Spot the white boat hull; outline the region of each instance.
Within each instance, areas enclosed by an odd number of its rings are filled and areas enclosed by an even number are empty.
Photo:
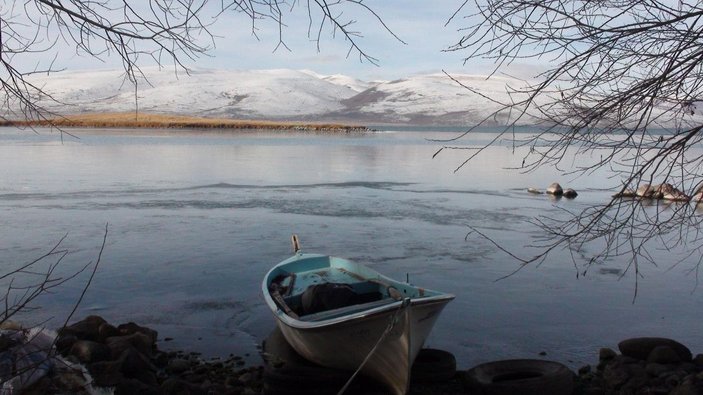
[[[412,364],[423,345],[441,311],[448,301],[442,303],[438,303],[410,306],[406,308],[400,307],[401,311],[396,310],[354,321],[329,327],[303,329],[293,328],[278,319],[277,324],[289,344],[302,356],[311,361],[323,366],[350,371],[350,378],[353,371],[359,368],[374,347],[380,343],[360,372],[383,383],[397,395],[405,394],[408,390]],[[384,337],[392,319],[397,321]]]

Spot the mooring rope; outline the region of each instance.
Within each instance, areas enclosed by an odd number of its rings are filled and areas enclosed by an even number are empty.
[[[345,384],[336,395],[343,395],[355,378],[375,352],[386,337],[392,330],[396,324],[399,316],[406,308],[410,306],[410,299],[406,297],[402,302],[400,306],[392,316],[388,325],[378,340],[359,366]]]

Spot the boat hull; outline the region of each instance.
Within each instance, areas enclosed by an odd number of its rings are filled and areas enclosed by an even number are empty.
[[[365,359],[369,357],[360,372],[385,384],[394,394],[401,395],[408,391],[412,363],[422,347],[438,316],[448,301],[424,304],[404,306],[400,305],[396,309],[372,316],[328,327],[303,329],[290,327],[281,320],[277,320],[277,324],[289,344],[304,358],[323,366],[351,371],[350,375],[361,366]]]

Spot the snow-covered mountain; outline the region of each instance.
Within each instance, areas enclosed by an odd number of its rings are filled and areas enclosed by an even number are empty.
[[[507,78],[464,75],[452,75],[471,90],[467,89],[443,74],[419,75],[393,81],[369,82],[342,75],[321,75],[308,70],[268,70],[246,71],[222,70],[194,70],[189,73],[174,73],[173,69],[148,68],[143,70],[147,79],[138,83],[137,98],[140,111],[202,116],[251,119],[326,121],[339,121],[365,123],[460,124],[476,123],[498,109],[500,105],[485,98],[481,94],[507,101],[506,86],[523,86],[524,82]],[[133,111],[135,107],[135,90],[133,85],[125,80],[122,70],[97,71],[69,71],[33,77],[33,81],[57,101],[42,100],[42,104],[59,113],[112,112]],[[495,117],[494,122],[501,123],[501,117]]]

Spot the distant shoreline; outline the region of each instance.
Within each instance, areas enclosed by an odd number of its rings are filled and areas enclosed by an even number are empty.
[[[253,129],[338,132],[346,133],[370,131],[368,127],[360,125],[352,125],[332,123],[296,122],[210,118],[147,113],[101,113],[93,114],[67,115],[45,120],[8,120],[0,121],[0,126],[31,127],[50,127],[91,128],[125,128],[148,129],[231,129],[236,130]]]

